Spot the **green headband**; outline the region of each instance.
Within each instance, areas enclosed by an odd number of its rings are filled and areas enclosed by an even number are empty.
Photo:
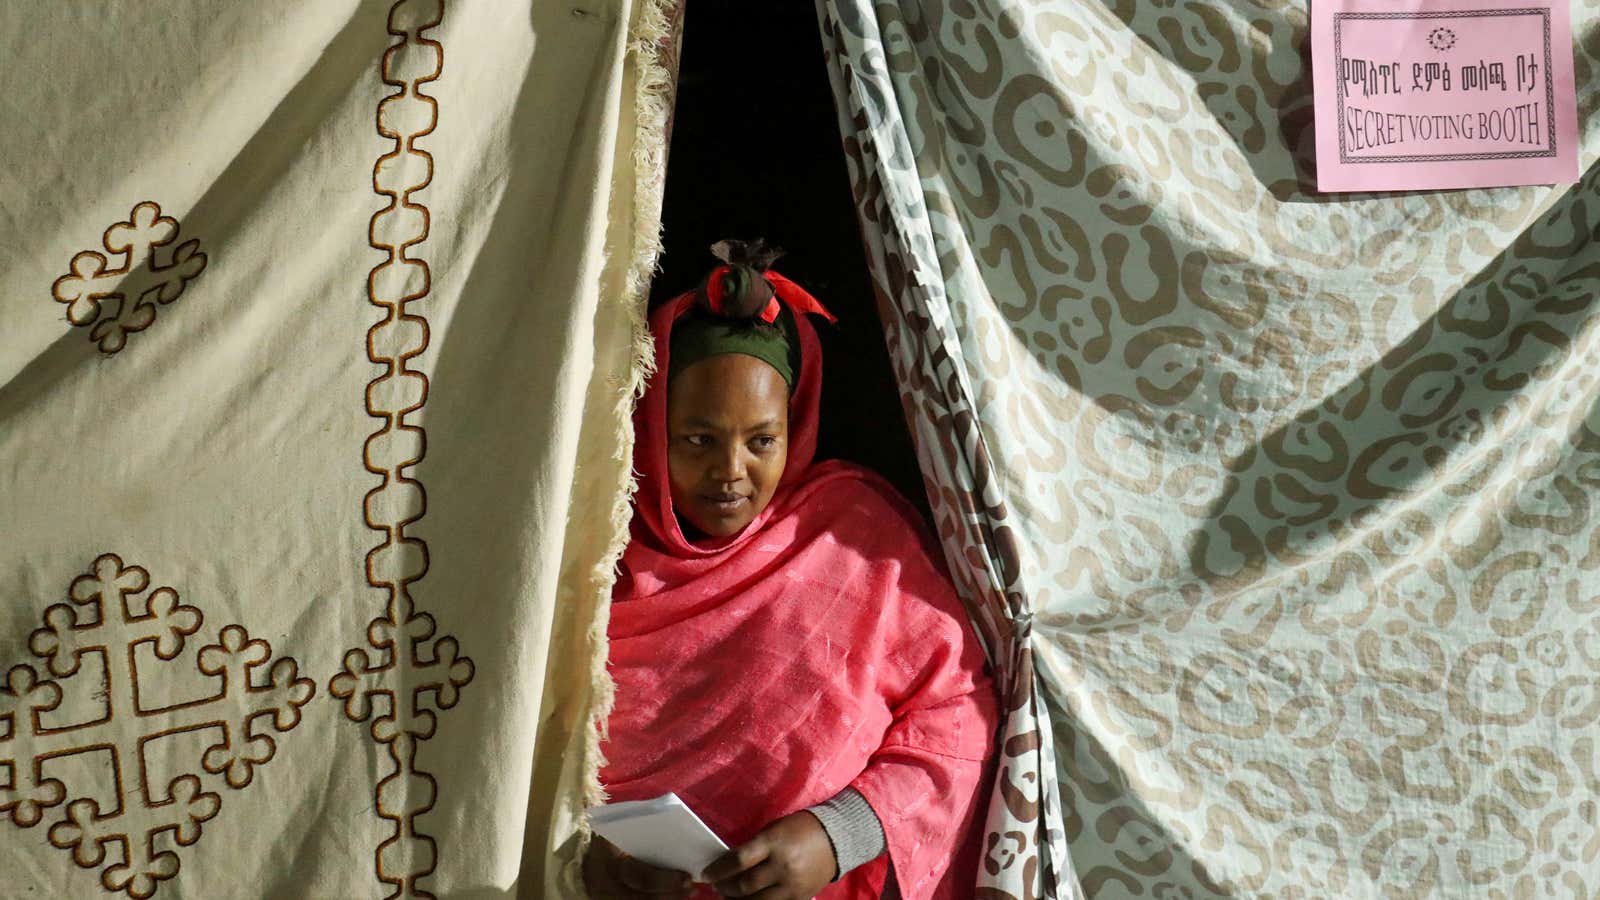
[[[788,311],[784,310],[773,325],[733,320],[694,313],[685,316],[673,324],[669,354],[669,381],[690,365],[713,356],[728,354],[744,354],[766,362],[783,377],[792,393],[800,364],[798,348]]]

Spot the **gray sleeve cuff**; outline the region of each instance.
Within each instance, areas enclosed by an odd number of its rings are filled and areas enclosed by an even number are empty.
[[[832,880],[837,881],[850,871],[876,858],[886,851],[886,837],[880,821],[863,795],[848,786],[829,800],[808,809],[821,823],[832,844],[836,858],[837,872]]]

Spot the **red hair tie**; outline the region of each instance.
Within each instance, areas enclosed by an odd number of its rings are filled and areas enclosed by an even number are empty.
[[[707,277],[705,285],[705,292],[710,310],[719,315],[724,315],[724,286],[723,277],[732,270],[727,264],[713,270]]]
[[[762,275],[774,287],[775,297],[762,312],[762,318],[769,323],[775,322],[778,314],[777,300],[780,299],[797,313],[820,315],[833,324],[838,320],[812,295],[798,284],[777,272],[769,270]]]

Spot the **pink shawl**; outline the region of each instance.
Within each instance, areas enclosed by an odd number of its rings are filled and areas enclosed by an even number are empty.
[[[881,477],[841,461],[813,464],[821,373],[818,341],[808,321],[796,315],[803,364],[791,403],[790,450],[786,473],[772,502],[750,526],[726,540],[693,544],[684,538],[671,507],[666,465],[665,387],[671,326],[690,301],[680,297],[652,315],[658,371],[636,413],[636,466],[641,476],[632,530],[610,616],[610,663],[617,690],[601,778],[613,800],[644,799],[675,790],[731,847],[747,841],[766,824],[854,786],[882,820],[898,888],[906,899],[973,896],[980,846],[976,826],[998,716],[981,652],[934,547],[914,510]],[[877,898],[885,886],[889,863],[881,856],[820,893],[825,898]]]

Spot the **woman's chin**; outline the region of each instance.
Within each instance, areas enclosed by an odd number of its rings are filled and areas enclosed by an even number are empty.
[[[675,492],[672,497],[673,508],[683,535],[691,541],[726,538],[736,535],[752,523],[768,505],[756,494],[741,495],[730,501],[711,496]]]
[[[736,519],[718,519],[710,521],[690,521],[695,529],[710,538],[725,538],[735,535],[749,524],[750,518],[741,516]]]

